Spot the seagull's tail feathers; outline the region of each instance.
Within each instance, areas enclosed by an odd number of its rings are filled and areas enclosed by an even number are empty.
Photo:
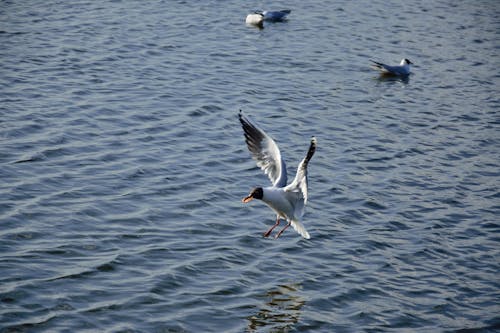
[[[297,220],[292,220],[291,224],[295,231],[300,234],[303,238],[308,239],[310,239],[310,235],[309,234],[305,228],[302,223]]]
[[[385,70],[384,64],[382,63],[371,60],[370,60],[373,64],[372,63],[372,68],[378,70]]]

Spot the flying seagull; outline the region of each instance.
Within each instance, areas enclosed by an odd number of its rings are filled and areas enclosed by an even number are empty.
[[[317,142],[316,138],[312,136],[308,151],[305,157],[299,164],[295,178],[288,186],[287,183],[287,175],[285,163],[281,156],[280,150],[274,140],[262,130],[252,123],[240,110],[239,117],[244,133],[246,143],[251,154],[257,164],[268,176],[272,183],[272,186],[264,187],[257,187],[252,190],[249,195],[242,199],[242,203],[248,203],[253,199],[257,199],[261,200],[269,206],[276,214],[276,223],[268,230],[264,233],[264,237],[268,237],[273,230],[280,224],[280,219],[285,219],[287,222],[286,226],[274,236],[277,238],[291,225],[300,235],[306,239],[311,237],[299,220],[303,216],[308,197],[307,178],[307,166],[315,151]]]

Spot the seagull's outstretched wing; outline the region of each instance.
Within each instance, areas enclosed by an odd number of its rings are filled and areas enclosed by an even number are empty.
[[[246,141],[248,148],[257,164],[268,176],[275,187],[282,187],[286,186],[287,180],[286,166],[284,161],[281,156],[278,146],[272,138],[268,136],[265,132],[254,125],[244,116],[240,109],[239,117],[245,136]]]
[[[296,176],[293,182],[285,188],[285,191],[291,193],[288,195],[293,195],[297,196],[295,206],[295,216],[300,217],[303,215],[305,206],[307,203],[308,198],[307,177],[307,167],[310,160],[314,154],[316,149],[317,141],[315,137],[312,137],[308,151],[306,156],[301,162],[298,167],[297,171]]]

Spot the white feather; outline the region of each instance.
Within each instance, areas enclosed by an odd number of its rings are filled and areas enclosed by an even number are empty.
[[[301,223],[302,222],[292,220],[291,224],[295,231],[299,233],[302,237],[306,239],[310,239],[310,235],[309,234],[305,228]]]

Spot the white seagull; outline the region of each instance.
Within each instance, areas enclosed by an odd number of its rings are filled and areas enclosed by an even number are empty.
[[[413,64],[409,59],[406,58],[402,59],[399,65],[394,65],[392,66],[371,60],[374,64],[372,65],[374,69],[378,70],[382,73],[380,74],[405,76],[410,74],[410,65],[414,65]]]
[[[280,151],[275,141],[262,130],[254,125],[244,116],[240,109],[239,118],[242,126],[249,151],[259,167],[267,174],[273,185],[268,187],[257,187],[253,189],[249,195],[242,199],[242,203],[247,203],[254,199],[260,199],[276,212],[276,223],[268,230],[264,233],[264,237],[268,237],[274,228],[280,224],[280,219],[283,218],[288,222],[284,228],[274,237],[277,238],[291,225],[300,235],[306,239],[311,237],[299,220],[303,216],[308,197],[307,178],[307,166],[315,151],[317,142],[315,137],[312,137],[306,157],[299,164],[295,178],[291,184],[287,185],[287,173],[285,163],[281,156]]]

